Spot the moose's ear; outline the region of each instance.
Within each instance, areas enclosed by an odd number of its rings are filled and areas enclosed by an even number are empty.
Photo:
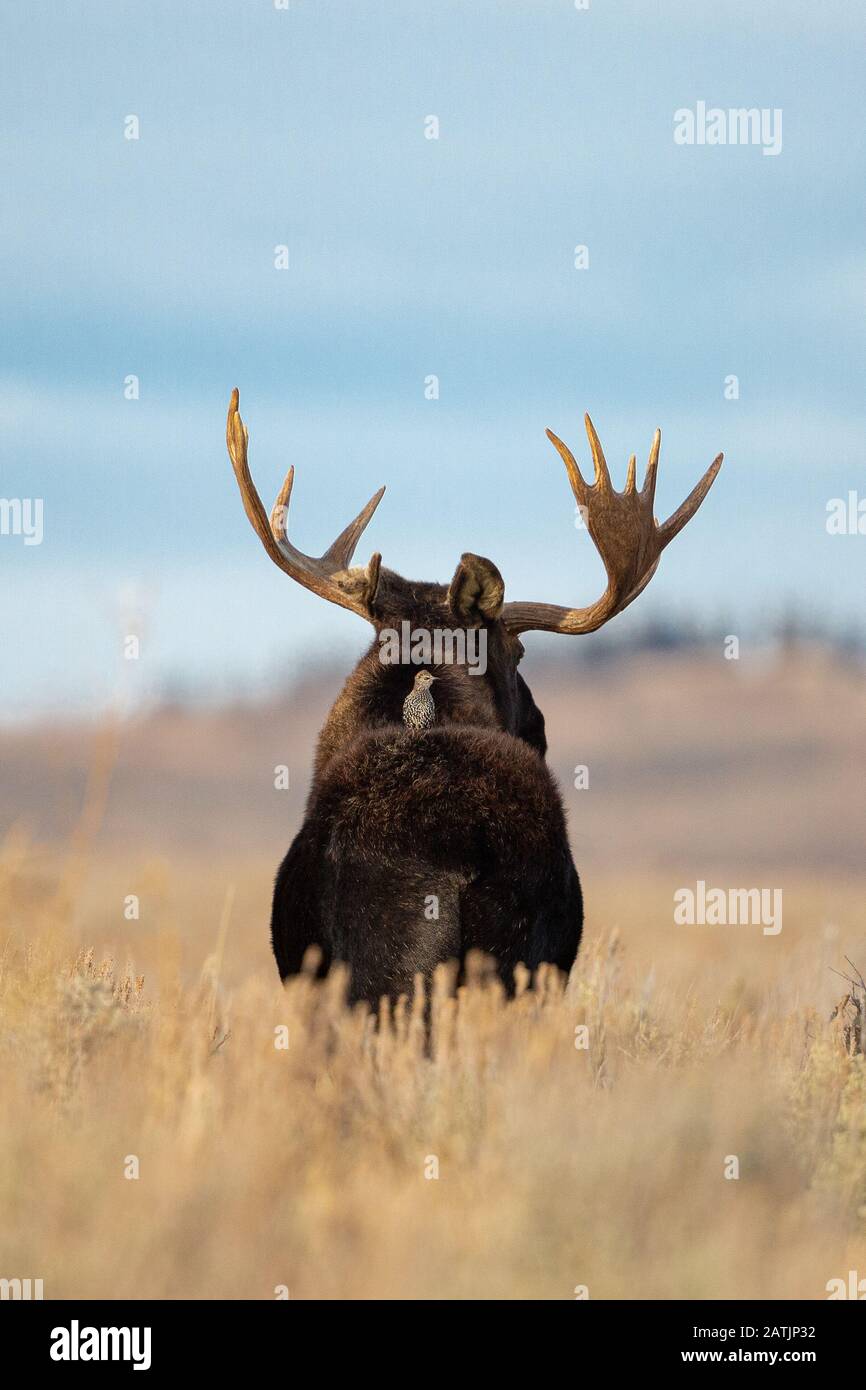
[[[471,553],[463,553],[449,587],[448,601],[451,611],[469,625],[495,620],[501,612],[504,601],[504,582],[498,568],[489,560]]]

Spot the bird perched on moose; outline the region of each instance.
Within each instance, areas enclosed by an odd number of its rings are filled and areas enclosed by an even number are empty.
[[[429,671],[423,670],[416,675],[413,687],[403,704],[403,722],[408,729],[418,731],[426,730],[434,724],[436,714],[434,701],[430,687],[436,679]]]
[[[290,467],[269,519],[250,476],[247,435],[235,389],[228,411],[227,446],[247,516],[271,559],[301,586],[369,621],[376,635],[408,619],[414,629],[483,628],[488,659],[483,675],[470,674],[464,661],[443,664],[437,671],[436,706],[416,715],[415,695],[430,697],[429,681],[419,687],[410,665],[382,662],[376,639],[349,676],[320,733],[304,820],[276,875],[271,922],[272,945],[282,979],[299,972],[309,947],[318,947],[320,976],[337,960],[350,967],[349,998],[376,1004],[381,997],[411,994],[416,972],[428,978],[438,963],[480,951],[491,957],[507,991],[518,963],[534,971],[545,961],[567,972],[575,961],[583,924],[583,896],[569,846],[561,797],[546,763],[545,722],[518,667],[525,651],[520,636],[533,630],[575,635],[593,632],[632,603],[650,582],[663,551],[697,511],[721,467],[721,453],[677,510],[660,525],[653,515],[661,432],[655,432],[643,486],[637,489],[635,457],[630,458],[624,491],[614,489],[596,430],[585,416],[595,476],[587,484],[569,447],[548,430],[548,436],[563,460],[575,501],[605,566],[607,585],[601,598],[582,609],[535,601],[506,602],[503,577],[491,560],[466,551],[448,584],[409,581],[383,566],[376,552],[365,567],[352,567],[353,553],[385,490],[381,488],[320,557],[307,556],[289,540],[286,527],[295,471]],[[420,729],[414,719],[424,719],[423,737],[406,737],[405,728]]]

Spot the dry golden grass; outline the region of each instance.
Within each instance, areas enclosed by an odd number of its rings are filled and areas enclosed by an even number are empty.
[[[707,934],[642,936],[648,901],[637,885],[610,910],[620,925],[592,924],[568,988],[551,976],[510,1004],[482,976],[452,999],[441,982],[433,1004],[433,1049],[426,1051],[419,1001],[377,1031],[366,1014],[344,1008],[339,978],[319,987],[302,978],[283,991],[268,968],[225,973],[226,926],[245,940],[246,927],[228,919],[183,924],[213,951],[180,969],[180,939],[168,924],[149,940],[147,979],[79,947],[67,924],[76,914],[57,878],[35,889],[30,851],[9,841],[0,895],[0,1275],[44,1279],[46,1297],[271,1298],[285,1285],[293,1298],[570,1298],[584,1284],[592,1297],[824,1298],[827,1280],[866,1269],[866,1058],[846,1051],[841,1021],[810,1002],[826,989],[828,950],[837,962],[859,929],[859,890],[840,895],[831,945],[795,916],[780,939],[751,938],[751,958]],[[729,1155],[739,1158],[739,1180],[724,1177]],[[138,1180],[124,1176],[131,1155],[140,1161]],[[587,1027],[588,1049],[574,1046],[579,1025]],[[288,1048],[274,1046],[280,1028],[288,1029]]]
[[[554,769],[562,785],[588,912],[583,946],[566,991],[554,978],[509,1005],[480,980],[453,999],[436,996],[433,1050],[426,1052],[417,1006],[380,1030],[342,1006],[339,981],[278,987],[266,933],[273,872],[298,823],[316,729],[334,689],[326,682],[276,706],[211,713],[167,710],[117,726],[6,731],[0,746],[0,870],[0,1278],[43,1278],[46,1297],[272,1298],[282,1285],[296,1298],[570,1298],[584,1284],[592,1297],[825,1298],[829,1279],[866,1278],[866,1072],[861,1001],[830,1017],[847,988],[831,969],[866,964],[863,759],[866,737],[861,671],[808,653],[780,661],[732,663],[671,655],[541,681]],[[674,927],[672,893],[696,881],[784,890],[784,930],[770,938],[757,927]],[[274,791],[273,766],[292,764],[292,793]],[[592,766],[591,791],[572,789],[576,762]],[[126,895],[140,897],[140,918],[124,919]],[[729,1155],[739,1158],[739,1179],[724,1177]],[[575,1029],[586,1025],[589,1048],[575,1048]],[[129,1155],[139,1159],[139,1178],[124,1177]],[[290,1046],[275,1048],[275,1030],[286,1027]]]

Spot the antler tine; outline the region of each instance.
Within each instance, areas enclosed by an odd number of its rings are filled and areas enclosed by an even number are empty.
[[[348,568],[361,535],[372,517],[386,490],[384,484],[361,510],[356,518],[346,526],[322,557],[323,564],[327,562],[334,572]],[[294,465],[289,470],[272,509],[270,523],[272,532],[278,543],[286,542],[289,505],[294,481]]]
[[[721,467],[724,455],[720,453],[677,510],[658,528],[663,548],[669,544],[696,512],[713,483]]]
[[[229,405],[227,425],[227,445],[246,513],[272,560],[287,574],[308,589],[326,599],[372,620],[372,607],[380,575],[381,555],[375,552],[365,569],[349,568],[356,545],[385,491],[381,488],[320,558],[310,557],[299,550],[288,540],[287,519],[294,478],[294,467],[289,468],[268,520],[250,473],[248,463],[248,433],[239,413],[239,393],[235,387]]]
[[[651,509],[654,501],[661,439],[661,432],[658,427],[655,432],[650,452],[644,484],[642,490],[642,497],[647,500]]]
[[[228,410],[226,435],[228,450],[246,514],[268,553],[274,562],[283,567],[282,557],[272,532],[260,498],[253,482],[248,465],[248,432],[239,414],[239,393],[236,387],[232,393]],[[291,486],[291,480],[287,479],[287,483]]]
[[[270,524],[272,533],[278,544],[285,541],[287,536],[287,526],[289,506],[294,479],[294,464],[289,469],[271,511]]]
[[[612,486],[608,469],[602,447],[588,412],[584,417],[585,427],[591,449],[595,470],[594,486],[603,490],[610,490]]]
[[[638,493],[635,487],[636,462],[633,454],[629,460],[625,489],[621,494],[613,488],[600,442],[588,415],[584,418],[595,465],[595,482],[591,488],[586,485],[568,448],[551,431],[547,432],[566,465],[573,492],[584,512],[586,525],[606,568],[607,587],[601,598],[586,608],[572,609],[545,603],[505,603],[501,616],[504,624],[513,634],[536,629],[574,635],[594,631],[635,600],[650,581],[657,568],[663,551],[696,512],[720,470],[723,455],[719,455],[679,508],[660,527],[652,514],[660,446],[660,430],[655,432],[643,489]]]
[[[588,503],[591,489],[584,479],[577,463],[569,448],[549,429],[545,432],[564,461],[575,498],[578,503],[584,506]],[[587,413],[584,418],[594,465],[594,480],[591,488],[609,492],[612,487],[608,468],[601,444],[589,415]]]
[[[583,478],[576,460],[567,446],[548,428],[545,433],[560,455],[565,465],[574,497],[580,506],[587,503],[589,489],[587,484]]]
[[[350,565],[355,549],[362,534],[376,510],[386,490],[384,484],[370,499],[354,520],[349,523],[325,553],[323,559],[338,562],[339,568],[344,569]]]

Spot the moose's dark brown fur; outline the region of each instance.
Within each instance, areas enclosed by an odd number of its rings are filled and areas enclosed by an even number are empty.
[[[371,621],[377,638],[348,679],[321,732],[304,822],[279,870],[273,898],[272,944],[282,979],[299,972],[309,947],[319,948],[321,975],[337,960],[350,966],[350,997],[371,1002],[411,992],[415,974],[429,975],[438,963],[452,959],[461,964],[472,949],[489,954],[509,991],[519,962],[533,970],[544,961],[569,971],[577,953],[583,922],[582,889],[570,854],[562,803],[546,764],[545,722],[517,668],[524,651],[518,634],[535,628],[571,634],[594,630],[634,600],[653,576],[662,551],[695,512],[719,470],[720,455],[679,509],[659,527],[653,508],[660,436],[657,430],[643,488],[637,492],[633,457],[623,494],[613,490],[597,435],[586,417],[596,481],[588,486],[567,446],[551,436],[566,465],[575,499],[605,563],[608,582],[604,596],[586,609],[570,609],[540,603],[505,603],[503,578],[490,560],[464,553],[449,586],[409,581],[384,568],[375,553],[365,569],[349,567],[358,540],[382,496],[382,488],[319,559],[302,554],[287,538],[286,521],[294,474],[290,469],[269,521],[248,472],[246,429],[240,418],[236,391],[228,410],[227,443],[247,515],[274,562],[307,588]],[[473,673],[459,654],[428,667],[435,675],[436,724],[423,732],[402,726],[403,703],[421,665],[384,661],[378,636],[405,623],[415,632],[471,630],[486,641],[486,671]]]
[[[387,574],[390,602],[376,620],[379,627],[397,627],[397,613],[417,630],[454,629],[459,625],[483,627],[487,642],[487,672],[474,676],[462,665],[435,665],[437,726],[421,734],[402,728],[402,705],[419,666],[382,664],[377,640],[349,678],[321,733],[305,821],[277,875],[272,918],[272,941],[281,977],[296,973],[310,944],[322,949],[321,972],[337,959],[351,966],[351,997],[372,1000],[411,991],[414,973],[429,974],[439,961],[462,960],[472,948],[491,954],[508,988],[518,962],[533,969],[546,960],[568,971],[577,951],[582,925],[581,887],[570,854],[561,800],[545,762],[544,720],[516,667],[524,649],[497,618],[439,585],[413,584]],[[489,562],[466,554],[460,565],[474,575],[499,574]]]

